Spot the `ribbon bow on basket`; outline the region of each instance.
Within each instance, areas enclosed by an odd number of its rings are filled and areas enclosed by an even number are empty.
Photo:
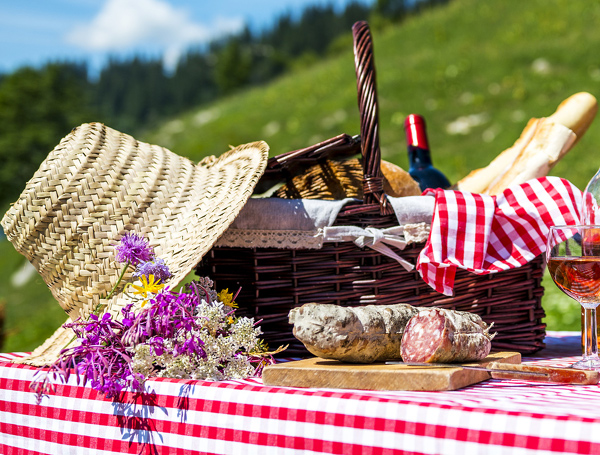
[[[353,241],[359,248],[368,247],[396,260],[400,264],[409,271],[414,269],[414,265],[394,252],[388,245],[394,246],[400,249],[404,249],[407,243],[404,237],[404,228],[401,226],[383,229],[379,229],[370,227],[362,228],[355,226],[332,226],[323,229],[323,240],[328,241]]]

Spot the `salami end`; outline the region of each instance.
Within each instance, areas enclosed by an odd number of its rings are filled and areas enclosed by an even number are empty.
[[[437,363],[443,363],[464,362],[481,360],[487,357],[491,349],[491,340],[494,336],[489,333],[491,327],[486,324],[478,315],[472,313],[435,308],[422,310],[410,320],[404,332],[401,343],[401,356],[404,362]]]

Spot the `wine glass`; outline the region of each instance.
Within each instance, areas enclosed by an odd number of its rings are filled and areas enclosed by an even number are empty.
[[[581,225],[600,224],[600,168],[588,183],[583,193],[581,209]]]
[[[570,226],[555,226],[550,228],[547,244],[546,257],[549,272],[556,285],[567,295],[580,303],[584,310],[584,320],[582,326],[583,352],[582,359],[573,364],[571,368],[588,369],[600,369],[600,360],[598,353],[596,308],[600,303],[600,225],[572,225]]]

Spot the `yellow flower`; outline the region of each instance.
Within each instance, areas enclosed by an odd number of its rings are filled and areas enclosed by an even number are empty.
[[[229,293],[227,288],[222,290],[217,294],[217,296],[218,300],[222,302],[224,305],[234,308],[238,308],[238,304],[237,303],[233,301],[233,293]]]
[[[268,357],[279,353],[287,349],[290,345],[281,346],[274,351],[268,351],[268,344],[261,338],[256,344],[249,354],[254,356],[261,357]]]
[[[131,283],[131,287],[135,288],[134,295],[141,295],[145,299],[147,298],[149,293],[155,294],[162,289],[165,285],[160,283],[160,279],[154,282],[154,275],[150,274],[148,278],[143,274],[140,278],[142,285],[142,287]]]

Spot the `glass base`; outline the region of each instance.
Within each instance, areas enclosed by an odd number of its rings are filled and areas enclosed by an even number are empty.
[[[600,357],[587,357],[580,360],[571,365],[571,368],[579,369],[600,370]]]

